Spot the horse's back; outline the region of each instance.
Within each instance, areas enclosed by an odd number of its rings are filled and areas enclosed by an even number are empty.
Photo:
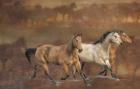
[[[82,44],[83,50],[80,54],[79,52],[80,60],[83,62],[94,62],[98,64],[104,64],[103,60],[101,59],[104,58],[104,54],[105,55],[100,44],[83,44],[83,46]]]
[[[38,47],[37,46],[36,57],[37,55],[39,59],[41,57],[45,57],[45,58],[48,62],[52,62],[55,61],[55,62],[59,61],[59,60],[61,56],[61,59],[66,56],[64,55],[65,51],[65,45],[61,45],[57,46],[55,45],[45,44],[43,45],[42,45]]]

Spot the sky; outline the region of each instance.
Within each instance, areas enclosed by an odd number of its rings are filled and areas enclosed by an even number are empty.
[[[27,2],[27,4],[32,5],[41,4],[43,6],[53,7],[58,6],[65,4],[66,4],[66,5],[71,3],[74,2],[76,3],[78,7],[84,7],[93,3],[99,3],[97,4],[104,3],[125,3],[136,2],[140,2],[140,0],[26,0]]]

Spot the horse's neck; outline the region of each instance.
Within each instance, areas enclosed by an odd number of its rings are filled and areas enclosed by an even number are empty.
[[[78,49],[74,48],[73,49],[72,42],[69,42],[66,46],[66,51],[68,54],[69,55],[77,54],[77,50]]]
[[[109,54],[109,50],[111,46],[111,42],[110,44],[109,40],[105,40],[101,45],[102,45],[104,51],[108,52]]]
[[[73,50],[71,54],[73,55],[71,56],[77,56],[78,54],[78,50],[75,48],[73,48]]]
[[[69,56],[74,55],[78,55],[78,50],[75,48],[69,49],[67,48],[66,50]]]

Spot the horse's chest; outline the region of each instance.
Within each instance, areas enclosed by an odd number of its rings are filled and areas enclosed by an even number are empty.
[[[99,57],[100,59],[104,60],[108,60],[109,58],[109,53],[103,50],[100,50]]]

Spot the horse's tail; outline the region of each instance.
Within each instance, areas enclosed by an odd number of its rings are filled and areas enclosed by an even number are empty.
[[[31,58],[34,54],[35,56],[36,48],[28,48],[27,50],[26,48],[25,55],[29,63],[31,64]]]

